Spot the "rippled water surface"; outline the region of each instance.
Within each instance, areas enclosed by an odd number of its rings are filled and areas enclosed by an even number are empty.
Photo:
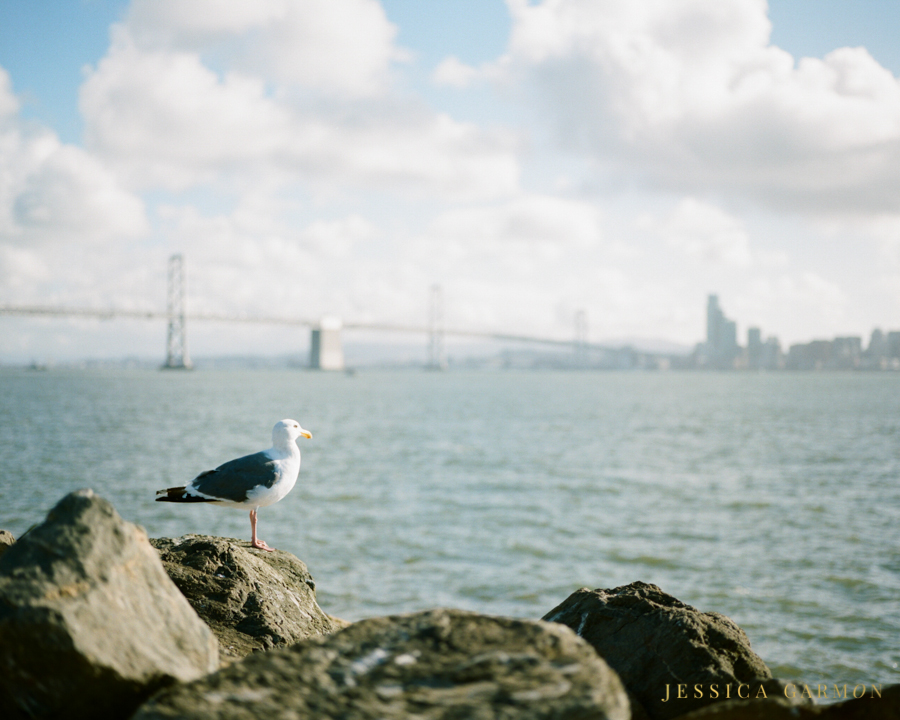
[[[89,486],[113,502],[124,518],[143,525],[152,536],[175,536],[191,532],[249,538],[249,521],[244,510],[153,503],[154,489],[183,483],[225,460],[269,447],[273,422],[285,417],[297,418],[315,437],[302,443],[303,465],[296,489],[281,504],[260,510],[260,537],[308,562],[324,609],[349,619],[443,605],[524,617],[540,617],[580,586],[611,588],[636,580],[651,582],[699,609],[725,613],[738,623],[775,674],[812,683],[900,683],[900,376],[875,374],[477,373],[362,372],[354,376],[296,371],[193,372],[107,371],[32,372],[0,369],[0,525],[20,535],[68,491]]]

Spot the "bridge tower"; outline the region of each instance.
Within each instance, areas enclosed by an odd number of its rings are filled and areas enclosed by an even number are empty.
[[[325,316],[321,319],[318,327],[311,329],[310,358],[310,365],[312,369],[327,370],[345,370],[345,363],[341,339],[342,320],[336,317]]]
[[[447,366],[444,343],[444,326],[442,289],[440,285],[433,284],[430,291],[429,326],[428,369],[435,370],[445,370]]]
[[[587,315],[585,310],[581,309],[576,312],[575,317],[575,338],[574,342],[575,358],[575,363],[576,367],[586,367],[588,364],[588,334]]]
[[[170,257],[168,263],[168,282],[167,305],[168,326],[167,339],[167,354],[164,369],[190,369],[192,365],[188,355],[186,337],[186,283],[183,254],[175,254]]]

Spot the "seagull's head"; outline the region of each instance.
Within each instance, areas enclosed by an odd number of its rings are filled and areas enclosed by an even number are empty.
[[[290,419],[284,419],[275,424],[273,431],[273,444],[275,447],[286,445],[295,441],[300,437],[311,439],[312,436],[310,432],[302,428],[297,421]]]

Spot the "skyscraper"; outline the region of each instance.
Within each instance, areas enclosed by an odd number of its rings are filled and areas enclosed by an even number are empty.
[[[719,346],[720,340],[721,326],[724,319],[724,315],[719,306],[718,295],[709,295],[707,307],[707,343],[712,350]]]
[[[721,309],[717,295],[709,295],[707,307],[707,354],[711,366],[724,369],[733,368],[735,359],[738,355],[737,332],[736,322],[727,319]]]
[[[758,369],[762,366],[763,346],[761,338],[761,330],[757,327],[752,327],[748,329],[747,349],[747,367],[750,369]]]

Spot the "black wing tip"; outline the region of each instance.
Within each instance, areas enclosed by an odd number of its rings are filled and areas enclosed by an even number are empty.
[[[182,503],[205,502],[213,502],[213,500],[188,494],[185,486],[181,486],[157,491],[155,500],[158,502],[173,502]]]

